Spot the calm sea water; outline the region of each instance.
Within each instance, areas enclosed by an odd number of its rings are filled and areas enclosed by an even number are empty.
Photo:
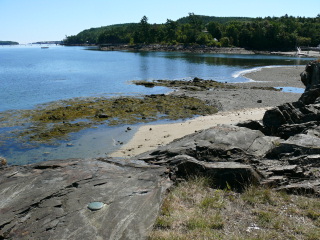
[[[39,104],[76,97],[99,96],[131,95],[164,93],[171,90],[163,87],[147,88],[130,84],[134,80],[175,79],[183,79],[188,80],[196,77],[225,82],[242,82],[249,81],[240,74],[246,71],[250,71],[258,67],[280,65],[305,65],[310,59],[277,56],[255,55],[200,54],[155,52],[142,52],[98,51],[81,47],[50,46],[44,50],[39,46],[14,46],[12,47],[0,47],[0,111],[16,109],[29,109]],[[22,164],[58,158],[85,157],[83,158],[102,156],[115,149],[114,143],[115,137],[124,141],[132,135],[134,131],[130,133],[124,133],[123,126],[116,128],[101,127],[95,130],[86,130],[71,136],[72,145],[61,142],[59,146],[42,146],[35,148],[26,149],[16,144],[14,140],[3,140],[0,146],[0,156],[6,157],[10,164]]]
[[[158,93],[168,91],[168,89],[159,87],[155,88],[146,88],[129,83],[133,80],[174,79],[190,79],[194,77],[229,82],[248,81],[237,74],[238,72],[260,66],[279,65],[296,65],[305,64],[306,59],[275,56],[253,55],[198,54],[154,52],[139,52],[141,53],[111,51],[107,52],[86,50],[82,47],[73,47],[51,46],[45,50],[38,46],[19,47],[0,47],[0,111],[12,109],[22,109],[31,108],[38,104],[58,100],[82,96],[119,95],[129,95]]]

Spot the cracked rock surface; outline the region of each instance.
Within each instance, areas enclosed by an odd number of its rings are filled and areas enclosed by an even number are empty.
[[[143,239],[152,227],[158,212],[165,190],[171,185],[165,173],[166,169],[162,167],[150,166],[143,164],[122,164],[104,159],[90,160],[75,160],[48,161],[36,165],[7,167],[1,170],[0,179],[0,239]],[[88,203],[99,200],[105,204],[101,210],[92,211],[87,208]]]

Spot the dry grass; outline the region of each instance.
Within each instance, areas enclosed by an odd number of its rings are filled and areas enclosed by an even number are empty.
[[[176,239],[226,239],[242,240],[299,239],[313,240],[320,239],[320,202],[318,198],[310,198],[302,196],[290,195],[269,189],[254,187],[250,187],[242,193],[238,193],[228,190],[220,190],[209,188],[210,184],[205,178],[194,178],[196,179],[181,183],[169,193],[163,204],[161,211],[149,239],[155,240]]]

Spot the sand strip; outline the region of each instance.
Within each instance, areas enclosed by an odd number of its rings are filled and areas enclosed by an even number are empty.
[[[165,124],[155,125],[145,125],[140,127],[130,141],[115,152],[108,156],[115,157],[130,157],[135,156],[144,152],[156,149],[157,147],[165,145],[172,141],[176,139],[203,129],[205,129],[221,124],[234,124],[242,121],[251,120],[261,120],[267,108],[256,108],[252,109],[247,109],[229,112],[221,112],[214,115],[206,116],[202,116],[180,123]]]

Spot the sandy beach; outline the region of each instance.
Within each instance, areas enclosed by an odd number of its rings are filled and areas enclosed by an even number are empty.
[[[181,95],[185,95],[199,98],[205,101],[209,104],[214,104],[218,105],[220,111],[216,114],[209,116],[203,116],[182,122],[169,124],[151,125],[153,124],[141,126],[130,141],[122,146],[119,150],[110,154],[111,157],[130,157],[138,155],[144,152],[156,149],[157,147],[165,145],[176,139],[203,129],[206,129],[221,124],[234,124],[248,120],[261,120],[266,110],[270,108],[286,102],[290,102],[297,101],[302,93],[274,91],[257,89],[250,89],[247,87],[284,87],[305,88],[300,80],[300,73],[304,71],[305,66],[286,67],[264,68],[258,71],[243,75],[253,81],[246,83],[237,83],[238,89],[217,89],[212,91],[192,92],[184,90],[176,91],[170,94]]]

